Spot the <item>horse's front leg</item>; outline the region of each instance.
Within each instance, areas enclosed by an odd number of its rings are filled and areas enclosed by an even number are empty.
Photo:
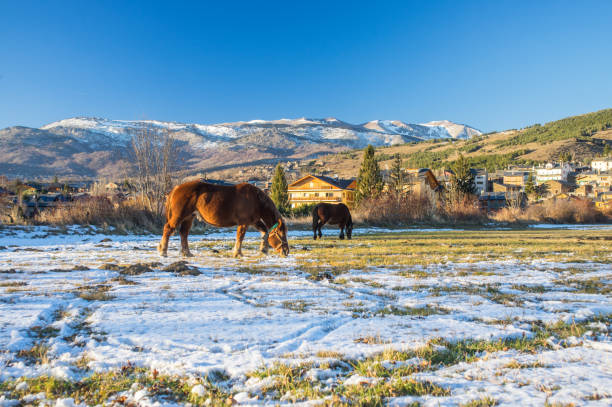
[[[180,236],[181,240],[181,249],[180,254],[185,257],[193,257],[193,256],[189,249],[188,240],[188,235],[192,225],[194,217],[193,216],[186,219],[181,223],[179,231]]]
[[[268,241],[269,233],[266,226],[263,222],[259,221],[254,226],[260,231],[262,240],[260,246],[260,252],[263,254],[267,254],[270,246]]]
[[[340,225],[340,232],[339,239],[343,240],[345,237],[344,232],[344,228],[345,226],[342,222]]]
[[[239,225],[237,229],[236,240],[234,249],[233,254],[234,257],[238,257],[242,256],[241,247],[248,225]]]

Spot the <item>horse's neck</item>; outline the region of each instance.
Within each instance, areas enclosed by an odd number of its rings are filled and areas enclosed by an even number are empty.
[[[274,225],[278,220],[279,216],[280,218],[280,213],[278,213],[278,211],[271,208],[266,207],[264,211],[262,211],[262,219],[268,229]]]

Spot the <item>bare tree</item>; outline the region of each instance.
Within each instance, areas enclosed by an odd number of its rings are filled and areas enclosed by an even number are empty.
[[[170,191],[172,183],[171,176],[175,170],[178,154],[176,141],[167,129],[162,131],[150,126],[145,126],[133,136],[132,142],[137,170],[136,179],[138,194],[146,208],[159,215],[163,215],[166,194]]]

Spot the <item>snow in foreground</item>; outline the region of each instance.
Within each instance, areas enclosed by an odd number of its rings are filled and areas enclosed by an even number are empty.
[[[172,239],[169,258],[160,258],[155,250],[159,237],[64,234],[50,237],[43,230],[0,235],[0,381],[45,375],[76,381],[93,371],[109,371],[129,363],[167,374],[194,376],[218,374],[229,379],[222,385],[240,395],[235,401],[254,404],[267,403],[256,395],[262,384],[245,375],[275,362],[298,363],[327,359],[360,360],[392,348],[400,351],[420,348],[434,338],[451,341],[533,337],[532,323],[578,322],[612,314],[612,299],[608,292],[576,292],[561,283],[571,271],[573,280],[596,277],[608,285],[612,272],[609,264],[593,263],[568,264],[534,259],[462,263],[450,263],[348,271],[342,275],[317,278],[302,270],[298,261],[308,253],[293,254],[287,258],[258,256],[253,249],[245,251],[246,257],[238,260],[226,256],[231,239],[226,233],[206,236],[206,247],[194,251],[196,257],[189,259],[187,272],[164,271],[165,267],[177,261],[177,238]],[[561,341],[551,337],[551,348],[532,354],[508,350],[481,356],[476,362],[463,362],[413,375],[451,390],[451,396],[393,397],[386,400],[393,405],[404,405],[416,400],[426,405],[453,405],[489,395],[501,405],[537,405],[558,401],[583,405],[611,405],[612,397],[612,343],[608,335],[611,321],[593,322],[588,333]],[[354,373],[345,378],[315,370],[312,375],[327,383],[369,380]],[[49,348],[45,359],[36,363],[19,355],[39,344]],[[477,289],[471,273],[479,274],[478,284],[499,287],[495,292]],[[121,266],[147,263],[151,268],[126,272]],[[419,272],[419,278],[404,275],[406,270]],[[0,395],[0,405],[12,403]],[[246,240],[256,245],[255,234]]]

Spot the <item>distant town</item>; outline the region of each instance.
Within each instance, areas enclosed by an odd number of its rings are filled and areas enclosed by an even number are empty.
[[[484,211],[495,211],[510,205],[524,205],[528,202],[541,202],[547,200],[572,200],[579,199],[592,201],[597,208],[603,211],[612,209],[612,157],[596,157],[587,165],[561,161],[531,166],[513,166],[492,172],[479,168],[470,169],[473,176],[476,197],[475,204]],[[0,195],[5,205],[11,205],[18,209],[12,212],[27,219],[45,210],[70,202],[86,200],[93,196],[103,195],[112,202],[120,202],[136,192],[136,187],[130,179],[109,181],[83,180],[74,181],[54,179],[50,182],[10,180],[5,176],[0,176]],[[322,202],[342,202],[351,207],[355,204],[356,178],[344,179],[334,176],[300,172],[297,163],[287,162],[285,166],[288,180],[288,197],[291,208]],[[449,189],[453,173],[451,169],[403,168],[402,191],[406,193],[421,194],[438,194]],[[270,182],[260,178],[244,180],[269,192]],[[226,180],[209,179],[203,174],[192,177],[222,184],[232,184]],[[382,170],[384,180],[389,180],[389,170]]]

